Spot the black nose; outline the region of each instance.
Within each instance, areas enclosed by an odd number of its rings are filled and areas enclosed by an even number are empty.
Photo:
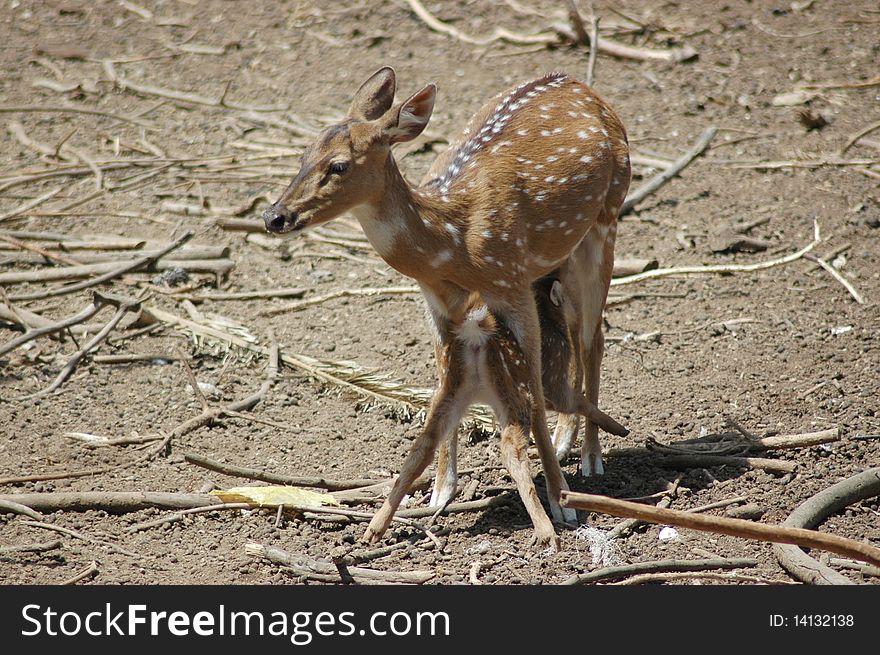
[[[270,232],[280,232],[284,229],[288,219],[285,215],[283,211],[278,209],[277,205],[273,205],[265,210],[262,216],[265,224],[266,230]]]

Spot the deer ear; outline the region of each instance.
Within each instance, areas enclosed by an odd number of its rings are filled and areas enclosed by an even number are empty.
[[[420,134],[426,127],[432,114],[436,93],[436,85],[429,84],[400,105],[399,109],[393,109],[390,113],[389,119],[385,127],[385,133],[389,138],[391,144],[412,140]]]
[[[396,76],[394,70],[389,67],[383,67],[366,80],[356,92],[348,112],[348,117],[358,120],[368,121],[377,119],[386,113],[393,104],[396,85]]]

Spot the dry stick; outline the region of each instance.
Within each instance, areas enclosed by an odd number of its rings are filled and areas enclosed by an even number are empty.
[[[21,503],[10,500],[0,499],[0,512],[23,515],[38,521],[43,520],[44,517],[38,512],[31,508]]]
[[[112,551],[142,560],[143,556],[123,548],[109,541],[104,540],[67,528],[43,522],[23,520],[20,524],[22,525],[59,532],[79,539],[105,547]]]
[[[83,322],[98,313],[105,303],[103,294],[96,293],[91,304],[79,313],[73,316],[56,323],[50,323],[41,327],[28,330],[27,332],[9,342],[0,348],[0,356],[5,354],[27,342],[42,336],[66,330],[72,326]]]
[[[187,378],[189,384],[195,396],[198,400],[201,406],[203,411],[209,411],[210,407],[208,402],[198,383],[190,365],[182,349],[178,349],[179,358]]]
[[[717,131],[716,126],[710,126],[704,130],[693,147],[671,165],[634,191],[626,198],[619,212],[621,216],[630,212],[642,200],[655,192],[678,174],[708,148]]]
[[[92,357],[92,362],[96,364],[117,364],[160,361],[158,362],[168,363],[180,360],[177,355],[161,354],[149,354],[125,353],[124,354],[108,355],[96,355]],[[132,443],[128,441],[114,440],[112,445],[118,445],[124,443]],[[154,440],[158,437],[150,437],[149,440]]]
[[[713,164],[728,165],[736,169],[752,169],[765,170],[789,168],[818,168],[829,166],[845,167],[850,166],[871,166],[880,163],[880,159],[841,159],[835,156],[826,156],[818,159],[806,160],[760,161],[746,161],[712,160],[707,163]]]
[[[184,510],[156,519],[144,522],[138,523],[126,528],[126,533],[131,534],[182,520],[186,516],[213,511],[230,510],[249,510],[254,509],[253,505],[246,503],[220,503],[201,507],[196,507]]]
[[[61,254],[53,253],[38,246],[4,235],[0,235],[0,240],[20,249],[35,253],[41,257],[37,263],[42,263],[47,259],[67,265],[79,266],[82,262]]]
[[[569,40],[576,43],[577,37],[568,26],[553,26],[557,34],[546,32],[534,34],[519,34],[497,26],[488,36],[477,37],[469,35],[438,19],[429,12],[419,0],[406,0],[413,12],[432,30],[449,35],[463,42],[475,45],[487,45],[497,41],[505,41],[513,44],[522,45],[540,44],[547,45],[558,43],[560,34]],[[639,60],[682,61],[693,58],[697,53],[690,47],[661,50],[629,46],[606,38],[598,45],[601,51],[616,57]]]
[[[850,148],[864,136],[880,128],[880,121],[871,124],[858,132],[848,139],[845,145],[841,149],[838,154],[842,157]]]
[[[226,414],[249,410],[264,398],[277,379],[279,358],[277,344],[273,341],[268,353],[269,363],[267,370],[267,378],[256,393],[226,406],[208,410],[195,417],[183,422],[167,433],[157,445],[142,456],[126,463],[101,468],[0,478],[0,485],[28,482],[92,476],[136,465],[150,460],[164,450],[172,440],[210,423]]]
[[[274,563],[289,567],[296,575],[325,582],[340,582],[344,580],[336,566],[332,563],[314,559],[301,555],[294,554],[275,547],[253,543],[247,543],[245,549],[247,554],[256,557],[266,559]],[[409,571],[405,572],[381,571],[359,567],[351,566],[346,569],[355,582],[375,582],[389,584],[399,583],[410,584],[421,584],[433,578],[436,574],[431,571]]]
[[[813,261],[830,274],[836,280],[841,284],[858,304],[864,304],[865,302],[863,298],[850,282],[835,268],[824,259],[809,254],[804,256],[809,260]]]
[[[256,469],[222,463],[194,453],[187,453],[183,456],[187,462],[203,468],[227,475],[289,486],[299,486],[321,488],[330,491],[335,491],[364,488],[379,483],[393,483],[393,478],[386,481],[370,479],[335,480],[317,476],[296,476],[273,473]]]
[[[110,321],[91,339],[72,356],[51,384],[41,391],[18,398],[21,400],[44,397],[52,393],[62,385],[73,373],[81,359],[102,342],[116,326],[128,312],[135,312],[140,310],[140,300],[114,299],[109,295],[105,298],[111,298],[110,302],[116,305],[117,309]]]
[[[814,237],[813,241],[799,250],[779,258],[756,263],[739,265],[735,264],[702,266],[686,266],[654,269],[630,276],[612,279],[611,286],[617,286],[639,282],[643,280],[668,276],[705,274],[724,274],[740,272],[752,272],[766,269],[792,262],[802,258],[820,243],[819,228],[818,222],[814,220]]]
[[[271,316],[287,312],[296,311],[331,300],[344,297],[352,297],[385,295],[412,294],[421,293],[418,286],[401,286],[399,287],[386,287],[351,289],[343,289],[297,302],[260,311],[257,315],[266,316]]]
[[[21,309],[15,306],[10,300],[4,289],[0,286],[0,300],[4,301],[0,305],[0,318],[6,319],[8,314],[14,322],[21,326],[26,330],[32,329],[33,324],[26,319],[25,312]]]
[[[159,128],[154,124],[136,117],[99,110],[80,107],[54,106],[46,105],[16,105],[14,106],[0,106],[0,113],[73,113],[102,116],[125,122],[131,123],[147,129],[154,130]]]
[[[880,564],[880,548],[838,536],[800,528],[766,525],[747,520],[692,513],[643,505],[596,495],[562,491],[560,504],[564,507],[600,512],[616,516],[636,518],[649,522],[664,524],[744,538],[749,538],[776,543],[796,544],[802,546],[821,549],[875,565]],[[875,468],[873,474],[880,493],[880,475]]]
[[[100,510],[116,514],[135,512],[151,508],[180,510],[204,507],[217,504],[217,497],[207,494],[160,492],[145,491],[141,492],[115,492],[89,491],[87,492],[54,492],[7,494],[0,495],[0,500],[17,502],[44,512],[80,512]]]
[[[719,558],[715,559],[691,560],[666,560],[642,562],[626,565],[607,567],[586,573],[573,575],[561,583],[561,585],[572,585],[592,583],[646,573],[699,571],[715,569],[727,569],[748,568],[757,567],[757,560],[750,558]]]
[[[186,232],[172,243],[155,253],[141,257],[133,261],[124,264],[99,276],[60,288],[38,292],[19,294],[12,297],[13,300],[36,300],[71,293],[107,282],[126,274],[151,265],[159,259],[189,241],[193,237],[193,232]]]
[[[10,259],[19,263],[32,263],[36,264],[45,263],[45,257],[63,261],[65,265],[75,266],[104,263],[112,263],[119,264],[124,261],[129,261],[135,257],[153,255],[158,252],[156,248],[134,250],[130,249],[122,250],[105,250],[98,252],[78,252],[76,261],[63,255],[23,241],[20,247],[37,253],[41,257],[36,257],[27,253],[10,253]],[[171,260],[162,260],[162,268],[166,269],[171,266],[189,267],[192,271],[203,263],[198,260],[214,260],[221,261],[228,260],[230,250],[226,247],[216,246],[200,246],[184,247],[174,253]],[[9,242],[10,237],[0,236],[0,240]],[[93,272],[106,272],[100,267],[96,267]],[[67,279],[72,276],[67,272],[62,279]],[[181,262],[195,262],[194,266]],[[55,247],[63,251],[67,249]],[[56,245],[63,246],[63,242]]]
[[[694,454],[664,455],[656,460],[657,465],[679,469],[697,467],[730,466],[741,468],[759,469],[772,472],[787,473],[794,472],[797,468],[797,463],[780,460],[751,457],[742,457],[693,453]]]
[[[300,298],[306,293],[306,289],[302,288],[277,288],[251,291],[231,292],[193,293],[172,293],[172,297],[194,301],[224,301],[247,300],[274,298]]]
[[[799,584],[788,580],[773,580],[760,577],[734,573],[720,573],[708,571],[693,571],[691,572],[665,572],[640,574],[611,584],[617,586],[627,586],[684,580],[695,580],[706,579],[730,583],[735,582],[745,582],[761,584],[788,585]]]
[[[94,577],[98,574],[98,562],[93,560],[86,569],[85,569],[71,578],[60,583],[60,585],[74,585],[84,580]]]
[[[17,217],[27,212],[53,197],[66,188],[67,187],[59,187],[37,197],[10,211],[0,215],[0,223]]]
[[[586,84],[591,87],[593,86],[594,74],[598,51],[599,43],[599,27],[600,17],[594,16],[591,20],[591,30],[589,36],[590,48],[586,80]],[[575,12],[577,11],[573,1],[571,5]]]
[[[227,102],[225,90],[220,98],[215,99],[191,93],[133,82],[117,74],[111,61],[103,60],[103,68],[109,79],[117,85],[120,89],[127,90],[143,95],[162,97],[178,102],[228,108],[251,112],[263,112],[282,111],[283,107],[250,106]]]
[[[63,546],[61,540],[54,540],[49,542],[26,544],[21,545],[0,547],[0,556],[4,556],[21,553],[39,553],[57,549]]]
[[[757,451],[796,448],[813,446],[840,440],[840,432],[839,428],[834,428],[810,433],[771,436],[757,439],[750,443],[749,450]]]
[[[850,504],[880,495],[880,467],[876,467],[848,478],[819,492],[797,507],[783,522],[782,526],[794,526],[787,529],[814,528],[830,515],[839,512]],[[774,553],[778,561],[791,575],[800,580],[812,584],[852,584],[852,581],[836,572],[807,555],[798,546],[774,545]],[[880,558],[871,560],[864,557],[837,551],[831,551],[878,566]]]

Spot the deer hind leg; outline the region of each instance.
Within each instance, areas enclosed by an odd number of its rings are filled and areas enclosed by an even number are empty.
[[[581,413],[570,401],[559,407],[558,399],[571,397],[573,390],[579,393],[583,385],[584,373],[580,344],[582,328],[581,323],[582,314],[577,286],[570,289],[572,272],[567,264],[562,266],[560,284],[562,289],[561,296],[550,300],[558,306],[562,305],[563,309],[557,316],[564,319],[566,325],[555,328],[567,332],[567,339],[559,342],[559,365],[566,367],[563,389],[553,389],[554,398],[550,400],[557,405],[558,415],[553,440],[558,460],[564,463],[578,437]],[[545,395],[549,396],[551,392],[545,388]]]
[[[375,544],[384,534],[392,521],[393,517],[403,498],[414,482],[430,463],[440,442],[455,431],[469,403],[462,390],[454,383],[455,371],[451,371],[445,378],[433,401],[422,432],[414,442],[391,491],[380,510],[375,514],[364,535],[364,540]]]
[[[522,294],[520,303],[501,303],[500,307],[493,302],[489,303],[491,309],[512,333],[524,358],[528,370],[529,388],[532,397],[531,430],[539,453],[547,484],[548,496],[552,516],[556,520],[572,525],[577,525],[577,514],[573,509],[561,507],[559,503],[560,491],[568,488],[555,453],[546,420],[545,403],[542,384],[540,327],[537,309],[531,288],[527,288],[526,293]]]
[[[441,442],[437,457],[437,470],[430,499],[429,506],[438,508],[447,505],[455,496],[457,489],[457,455],[458,437],[457,432],[454,428],[445,440]]]
[[[576,250],[577,263],[583,310],[581,349],[585,374],[584,386],[587,400],[594,407],[598,405],[601,364],[604,351],[604,336],[602,326],[602,314],[606,301],[613,265],[616,224],[612,218],[609,222],[606,210],[593,229],[597,231],[597,239],[586,238]],[[581,471],[584,476],[603,475],[604,471],[597,423],[587,418],[581,453]]]
[[[515,484],[533,524],[536,541],[539,546],[552,548],[557,551],[559,547],[558,538],[551,522],[539,500],[532,476],[527,456],[527,439],[529,431],[528,422],[522,424],[514,423],[508,424],[502,429],[501,440],[501,458]]]

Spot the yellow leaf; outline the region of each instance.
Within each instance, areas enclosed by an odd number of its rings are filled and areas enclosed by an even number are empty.
[[[245,486],[232,488],[225,490],[217,490],[210,492],[226,503],[248,503],[260,507],[277,507],[281,505],[293,507],[311,507],[318,508],[322,506],[340,506],[333,496],[296,487],[286,486]]]

